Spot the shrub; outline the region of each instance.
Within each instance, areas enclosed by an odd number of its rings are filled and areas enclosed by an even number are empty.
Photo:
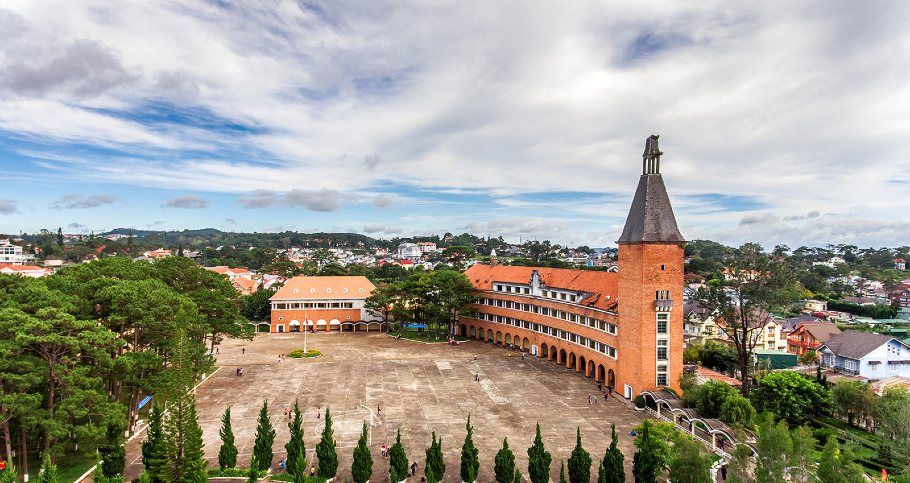
[[[738,396],[737,391],[731,386],[725,383],[713,380],[709,380],[700,387],[698,394],[696,408],[701,416],[707,418],[718,418],[721,414],[724,404],[727,400]]]
[[[207,470],[207,475],[209,478],[222,477],[247,477],[249,472],[248,468],[231,467],[222,469],[222,468],[215,467]],[[258,473],[260,478],[264,477],[268,471],[259,469]]]
[[[633,401],[636,407],[639,408],[644,408],[646,405],[646,403],[643,395],[639,395],[635,397]]]
[[[720,413],[720,420],[731,425],[740,425],[749,429],[756,414],[756,413],[750,401],[737,393],[735,393],[723,402]]]
[[[295,358],[310,358],[317,357],[322,355],[321,351],[315,349],[311,349],[305,352],[301,349],[297,349],[288,353],[286,357]]]

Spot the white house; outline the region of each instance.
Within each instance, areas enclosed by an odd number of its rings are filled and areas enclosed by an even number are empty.
[[[910,377],[910,346],[894,337],[879,334],[848,330],[842,333],[832,337],[825,343],[818,348],[822,367],[843,373],[860,376],[873,381],[895,376]]]
[[[14,275],[18,275],[35,278],[43,277],[52,273],[52,270],[32,265],[17,265],[6,263],[0,263],[0,274]]]
[[[423,253],[418,245],[414,243],[403,242],[399,246],[397,251],[398,257],[401,259],[416,260],[420,259]]]
[[[34,256],[30,254],[25,253],[22,247],[11,243],[8,239],[0,239],[0,263],[15,265],[25,265],[34,261]]]

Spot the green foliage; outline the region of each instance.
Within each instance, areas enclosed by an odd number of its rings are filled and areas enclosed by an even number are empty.
[[[149,414],[149,423],[146,434],[146,438],[142,444],[142,461],[145,468],[144,473],[151,483],[160,483],[165,481],[166,475],[165,469],[166,463],[166,459],[163,424],[163,412],[159,404],[154,404]]]
[[[528,475],[531,483],[546,483],[549,481],[550,465],[552,459],[550,453],[546,451],[542,439],[539,422],[536,426],[536,432],[534,441],[531,447],[528,448],[527,453],[529,458]]]
[[[504,438],[502,447],[495,456],[494,463],[494,469],[495,479],[497,483],[512,483],[516,472],[514,457],[513,453],[509,447],[507,438]],[[468,483],[471,483],[467,480],[462,480]]]
[[[302,418],[298,401],[295,400],[292,419],[288,424],[289,441],[285,444],[286,454],[286,466],[288,473],[300,477],[306,476],[300,473],[305,471],[306,464],[305,459],[304,431],[302,427]]]
[[[352,477],[356,483],[366,483],[372,474],[372,460],[367,442],[367,427],[364,421],[362,428],[361,434],[357,445],[354,450],[352,469]]]
[[[234,467],[222,468],[211,468],[207,470],[207,476],[210,478],[222,477],[237,478],[248,477],[250,473],[250,468],[244,468]],[[257,474],[259,478],[265,477],[268,471],[262,470],[258,470]]]
[[[330,409],[326,407],[325,416],[325,425],[322,432],[320,441],[316,446],[316,452],[318,460],[318,468],[317,472],[319,476],[327,479],[334,477],[337,472],[338,462],[336,447],[336,442],[333,438],[332,420]]]
[[[100,466],[103,477],[110,478],[122,477],[125,466],[125,450],[122,439],[123,425],[122,420],[116,421],[109,421],[107,431],[107,442],[98,449],[102,460]]]
[[[19,483],[19,476],[18,471],[12,461],[9,461],[5,470],[0,471],[0,483]]]
[[[164,436],[167,464],[167,472],[161,473],[164,481],[175,481],[191,483],[204,483],[207,478],[205,470],[205,465],[202,436],[202,431],[199,425],[195,407],[195,401],[192,393],[188,393],[169,406],[167,416],[164,425]]]
[[[672,447],[670,443],[674,440],[679,432],[672,423],[668,422],[645,419],[642,424],[635,428],[639,436],[632,442],[640,452],[647,446],[650,454],[654,459],[648,461],[655,461],[657,466],[658,475],[672,458]],[[648,437],[641,437],[644,432],[648,433]]]
[[[231,422],[230,407],[226,407],[222,419],[222,426],[219,433],[222,443],[220,447],[218,456],[219,468],[223,469],[232,468],[236,466],[237,455],[238,451],[234,442],[234,436],[232,431]]]
[[[893,456],[906,460],[910,451],[910,413],[910,391],[904,388],[890,388],[885,390],[881,397],[876,401],[875,414],[876,428],[889,438],[889,445],[893,451]]]
[[[618,440],[615,423],[611,423],[611,442],[599,466],[598,483],[625,483],[624,462],[623,464],[624,456],[618,446]]]
[[[644,419],[634,443],[638,449],[633,460],[633,473],[636,483],[653,483],[657,481],[658,476],[663,473],[663,469],[669,461],[671,454],[671,449],[667,442],[672,439],[661,439],[660,433],[664,430],[659,430],[657,435],[654,430],[656,426],[648,419]]]
[[[269,321],[271,310],[270,297],[277,291],[272,289],[260,289],[252,293],[241,298],[241,315],[251,321]]]
[[[813,455],[817,442],[813,436],[812,432],[807,426],[801,426],[791,431],[792,450],[790,454],[789,471],[792,483],[807,483],[815,481],[815,476],[813,459]]]
[[[445,465],[441,448],[441,438],[437,439],[435,432],[432,432],[432,439],[430,447],[427,448],[426,453],[425,467],[426,479],[428,483],[439,483],[444,478],[445,470]]]
[[[750,395],[750,400],[757,411],[769,411],[795,425],[820,414],[824,414],[829,405],[830,397],[829,391],[818,383],[795,372],[789,371],[771,372],[760,380],[757,387]]]
[[[52,461],[49,453],[45,453],[42,460],[42,464],[39,473],[37,483],[61,483],[58,477],[57,466]]]
[[[568,462],[569,479],[571,483],[586,483],[590,482],[592,459],[589,452],[583,449],[580,431],[580,428],[577,428],[577,434],[576,445],[572,452]]]
[[[819,463],[818,472],[818,478],[821,483],[860,483],[866,481],[862,468],[853,461],[853,453],[848,449],[842,451],[834,437],[828,439],[823,449]]]
[[[561,461],[560,470],[559,483],[569,483],[566,479],[565,465],[564,461]]]
[[[676,440],[674,446],[674,456],[669,463],[669,472],[668,479],[676,483],[711,483],[713,479],[710,470],[713,460],[711,456],[702,451],[700,444],[687,435],[680,435]]]
[[[478,449],[474,446],[472,438],[473,429],[470,423],[470,414],[466,423],[466,434],[461,453],[460,475],[463,482],[469,483],[475,481],[477,477],[479,469]]]
[[[758,455],[755,473],[758,483],[771,483],[783,481],[785,476],[792,449],[792,442],[787,425],[783,420],[776,424],[769,414],[763,414],[759,421],[757,447]]]
[[[728,481],[731,483],[752,483],[755,481],[754,474],[752,470],[752,461],[753,451],[745,444],[736,444],[732,454],[732,458],[728,467]]]
[[[408,472],[408,461],[401,440],[400,428],[396,434],[396,440],[389,451],[389,466],[390,479],[392,483],[396,483],[405,480]]]
[[[287,353],[287,357],[294,358],[310,358],[317,357],[322,355],[321,351],[315,349],[311,349],[304,351],[301,349],[296,349]]]
[[[756,415],[756,412],[751,403],[748,399],[735,392],[722,403],[719,419],[724,422],[732,426],[741,426],[747,428],[752,428],[752,422]]]
[[[272,463],[273,457],[272,447],[276,433],[270,421],[268,413],[268,402],[264,400],[258,416],[257,428],[253,450],[257,470],[266,470],[270,468]]]
[[[707,418],[719,418],[721,414],[724,403],[728,400],[736,396],[736,390],[728,384],[714,380],[710,380],[702,384],[698,392],[696,407],[700,416]]]
[[[849,424],[853,424],[856,417],[864,417],[873,413],[875,408],[876,400],[876,396],[869,384],[861,381],[841,381],[833,386],[831,393],[835,409],[837,413],[848,418]]]
[[[250,463],[247,474],[247,483],[254,483],[259,479],[259,474],[262,470],[259,469],[260,465],[258,461],[255,452],[251,457]]]

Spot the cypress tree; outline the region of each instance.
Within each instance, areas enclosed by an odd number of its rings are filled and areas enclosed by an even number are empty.
[[[650,420],[645,419],[642,426],[642,430],[638,437],[641,438],[638,451],[635,453],[633,461],[633,472],[636,483],[652,483],[656,482],[657,476],[661,471],[659,458],[655,451],[653,437],[650,432]]]
[[[542,439],[539,422],[536,427],[536,435],[533,444],[527,451],[529,458],[529,464],[528,468],[529,478],[532,483],[548,483],[551,460],[552,459],[550,453],[546,451]]]
[[[510,450],[506,437],[503,441],[503,446],[496,454],[494,462],[494,468],[495,478],[497,483],[511,483],[513,482],[516,471],[513,452]]]
[[[60,483],[56,465],[52,463],[49,453],[45,452],[40,469],[37,483]]]
[[[467,433],[463,445],[461,455],[461,462],[460,475],[463,482],[471,483],[477,479],[479,469],[478,450],[473,444],[472,435],[473,429],[470,423],[470,414],[467,419],[466,428]]]
[[[102,475],[107,478],[114,478],[122,476],[125,466],[125,449],[122,443],[122,428],[120,422],[110,422],[107,427],[106,443],[98,449],[102,459],[100,467],[102,471]]]
[[[220,436],[222,443],[219,450],[218,459],[220,469],[233,468],[236,466],[236,462],[238,450],[235,446],[231,423],[230,407],[226,407],[222,419],[222,426],[220,430]]]
[[[583,449],[580,431],[580,427],[577,427],[577,438],[576,445],[572,452],[568,462],[569,479],[571,483],[590,483],[590,477],[592,460],[589,452]]]
[[[397,483],[406,479],[408,472],[408,461],[401,441],[400,428],[396,435],[396,442],[390,449],[389,453],[390,467],[389,466],[390,479],[392,483]]]
[[[271,466],[273,458],[273,454],[272,447],[276,433],[270,422],[268,414],[268,406],[267,401],[264,401],[259,414],[256,434],[253,451],[257,470],[268,470]]]
[[[255,483],[258,479],[258,464],[255,453],[251,457],[249,468],[247,474],[247,483]]]
[[[372,460],[369,448],[367,444],[367,427],[365,421],[362,427],[362,431],[357,445],[354,450],[352,468],[352,474],[353,480],[357,483],[366,483],[372,475]]]
[[[425,468],[426,478],[428,483],[438,483],[443,479],[445,471],[445,465],[443,458],[441,447],[441,438],[437,439],[435,431],[432,434],[432,439],[431,446],[426,451],[426,457]]]
[[[151,483],[162,483],[163,479],[162,470],[165,462],[164,449],[162,416],[163,412],[159,404],[154,404],[149,414],[149,420],[145,439],[142,444],[142,461],[146,470],[145,472]]]
[[[333,478],[337,472],[338,462],[336,450],[336,443],[333,438],[332,421],[329,407],[325,410],[325,424],[320,441],[316,446],[316,451],[318,458],[318,475],[323,478]]]
[[[604,456],[599,468],[598,483],[625,483],[625,476],[623,464],[624,457],[621,451],[618,447],[618,441],[615,423],[611,423],[611,429],[612,437],[610,445]]]
[[[306,464],[305,461],[305,449],[303,437],[302,418],[299,408],[299,402],[295,400],[292,420],[288,423],[289,441],[284,445],[287,453],[286,462],[286,467],[289,474],[296,476],[299,468],[305,473]],[[302,464],[298,465],[298,459],[302,460]]]
[[[559,483],[568,483],[566,479],[565,470],[565,465],[564,461],[561,461],[560,473],[559,478]]]

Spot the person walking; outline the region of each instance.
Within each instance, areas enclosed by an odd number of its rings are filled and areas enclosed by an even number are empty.
[[[242,355],[246,354],[245,353],[245,347],[242,347]]]
[[[416,476],[417,474],[418,469],[418,465],[416,461],[414,461],[411,466],[411,476]]]

